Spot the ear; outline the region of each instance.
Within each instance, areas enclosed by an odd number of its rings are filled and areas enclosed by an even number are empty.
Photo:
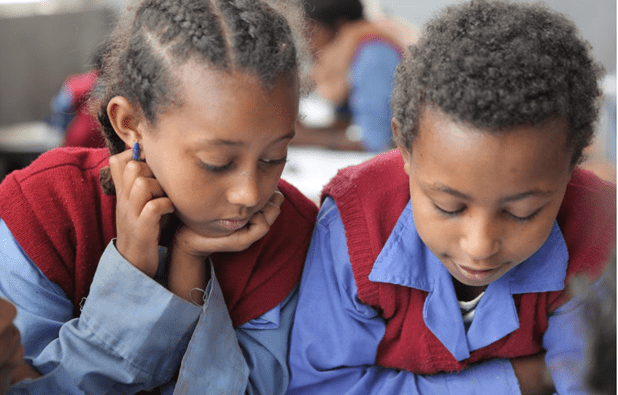
[[[411,152],[400,144],[399,141],[400,141],[399,136],[401,126],[399,122],[393,117],[391,123],[392,128],[392,132],[394,141],[397,142],[397,147],[401,154],[402,158],[404,162],[404,171],[409,177],[410,173],[410,163],[411,159],[410,156]]]
[[[144,130],[141,112],[136,109],[125,97],[117,96],[110,100],[107,106],[107,111],[111,124],[118,135],[125,143],[128,147],[132,147],[137,142],[141,141]]]

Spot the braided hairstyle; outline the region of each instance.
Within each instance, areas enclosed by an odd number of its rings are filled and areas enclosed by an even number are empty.
[[[124,151],[127,147],[114,130],[107,113],[107,105],[114,96],[122,96],[139,109],[147,122],[155,127],[158,114],[182,104],[173,70],[191,60],[207,66],[212,70],[229,73],[240,71],[255,75],[266,89],[272,89],[277,79],[288,73],[302,71],[301,63],[307,51],[302,38],[304,34],[303,27],[302,8],[292,0],[141,0],[128,19],[121,22],[112,34],[110,48],[102,69],[102,74],[94,94],[96,111],[106,143],[111,155]],[[109,167],[101,171],[100,181],[105,193],[115,194]]]
[[[591,56],[589,43],[582,39],[573,22],[540,4],[527,4],[480,0],[448,8],[427,25],[419,42],[409,47],[396,72],[396,80],[391,103],[394,118],[399,124],[398,144],[410,152],[419,129],[419,118],[426,107],[437,109],[458,121],[482,130],[498,132],[516,125],[533,125],[554,116],[566,119],[568,123],[567,144],[572,153],[572,165],[581,161],[583,149],[590,144],[598,114],[599,99],[602,93],[599,84],[603,69]]]

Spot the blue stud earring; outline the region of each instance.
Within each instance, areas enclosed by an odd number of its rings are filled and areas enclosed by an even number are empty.
[[[136,142],[133,147],[133,153],[132,160],[136,161],[140,161],[140,147],[138,142]]]

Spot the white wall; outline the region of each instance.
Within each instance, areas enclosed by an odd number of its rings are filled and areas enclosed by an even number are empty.
[[[543,0],[543,2],[551,8],[563,13],[572,18],[578,26],[584,37],[592,44],[595,57],[602,62],[608,73],[615,71],[616,65],[616,0]],[[366,9],[369,15],[379,11],[402,17],[419,28],[423,26],[437,9],[449,5],[463,2],[467,0],[364,0],[366,4]]]

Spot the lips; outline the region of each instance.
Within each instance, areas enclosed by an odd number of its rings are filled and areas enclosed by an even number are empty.
[[[223,228],[227,229],[225,230],[235,231],[244,227],[249,221],[250,217],[244,217],[246,218],[234,219],[224,219],[219,221]]]
[[[459,270],[463,277],[473,281],[484,281],[490,278],[495,272],[497,268],[481,270],[477,270],[466,267],[455,263],[456,266]]]

